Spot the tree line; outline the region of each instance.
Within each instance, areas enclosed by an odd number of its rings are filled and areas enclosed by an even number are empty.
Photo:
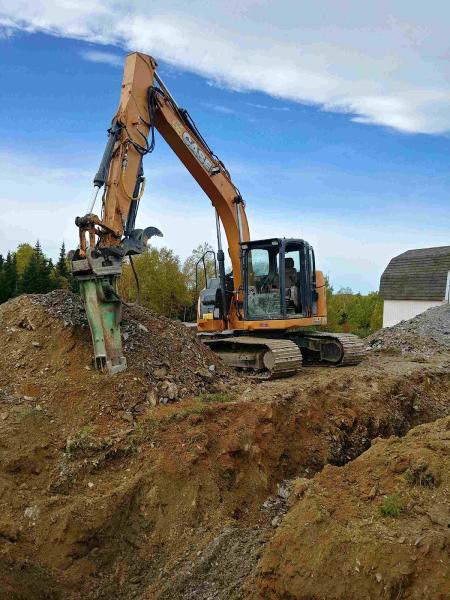
[[[69,268],[64,242],[62,243],[56,265],[44,253],[38,240],[33,248],[29,243],[20,244],[15,252],[8,252],[5,258],[0,253],[0,303],[18,295],[26,293],[46,293],[58,288],[69,288],[74,285]]]
[[[366,295],[355,293],[349,288],[342,288],[335,292],[327,277],[326,281],[327,297],[327,329],[331,331],[338,332],[354,333],[361,337],[365,337],[373,333],[382,327],[383,301],[377,292],[372,292]]]
[[[206,243],[197,247],[183,263],[170,249],[164,248],[159,249],[152,247],[142,254],[125,261],[119,287],[122,298],[127,302],[139,301],[145,307],[156,313],[186,321],[195,320],[198,293],[205,285],[205,275],[202,264],[197,270],[196,265],[206,251],[213,249]],[[20,244],[15,252],[8,252],[5,258],[0,254],[0,303],[20,294],[27,293],[46,293],[58,288],[64,288],[77,291],[76,283],[72,277],[64,243],[61,246],[56,265],[50,258],[46,257],[38,241],[33,248],[30,244]],[[366,295],[354,293],[348,288],[342,288],[335,292],[327,278],[326,284],[327,290],[328,330],[338,332],[351,332],[364,337],[382,327],[382,301],[375,291]],[[205,262],[207,278],[213,277],[215,269],[213,257],[209,255]],[[139,283],[139,295],[136,281],[136,276]]]

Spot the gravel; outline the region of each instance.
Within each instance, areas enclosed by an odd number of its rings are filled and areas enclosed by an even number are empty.
[[[381,350],[396,350],[404,354],[420,354],[429,356],[450,349],[450,305],[449,303],[431,308],[409,320],[402,321],[395,326],[382,329],[367,338],[368,349]]]
[[[88,323],[83,304],[79,296],[67,290],[58,289],[44,295],[36,294],[30,296],[31,302],[45,307],[47,311],[50,315],[63,321],[65,326],[88,328]]]

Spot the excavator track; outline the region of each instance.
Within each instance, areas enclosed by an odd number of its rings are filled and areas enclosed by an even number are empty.
[[[305,363],[309,365],[318,365],[338,367],[356,365],[360,363],[366,356],[366,351],[363,341],[356,335],[344,333],[316,332],[302,332],[293,338],[302,349],[305,359]]]
[[[299,347],[294,341],[287,339],[271,339],[259,337],[243,336],[236,336],[222,339],[218,338],[206,339],[202,337],[202,341],[221,357],[224,362],[230,366],[236,368],[254,371],[257,377],[263,379],[273,379],[292,376],[302,367],[302,355]]]

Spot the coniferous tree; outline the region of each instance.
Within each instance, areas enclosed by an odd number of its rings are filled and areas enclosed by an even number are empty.
[[[4,259],[2,255],[0,253],[0,303],[4,302],[5,300],[5,293],[4,272],[3,267],[4,263]]]
[[[66,251],[64,242],[62,242],[59,255],[58,261],[56,265],[56,272],[58,276],[68,279],[69,273],[68,265],[67,264]]]
[[[59,286],[56,281],[55,271],[52,260],[46,258],[38,240],[35,247],[35,250],[37,258],[39,279],[39,283],[37,287],[37,293],[41,293],[45,294]]]
[[[37,241],[33,251],[33,253],[24,271],[21,279],[19,288],[21,293],[46,293],[58,286],[52,280],[53,265],[51,260],[47,259],[44,255],[39,241]]]
[[[15,256],[12,252],[8,252],[6,260],[3,264],[2,270],[0,276],[0,302],[3,302],[11,298],[17,294],[17,270]]]

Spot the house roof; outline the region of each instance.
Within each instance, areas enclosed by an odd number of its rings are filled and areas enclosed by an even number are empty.
[[[386,300],[444,300],[448,274],[450,270],[450,246],[410,250],[405,252],[391,259],[380,280],[380,296]]]

